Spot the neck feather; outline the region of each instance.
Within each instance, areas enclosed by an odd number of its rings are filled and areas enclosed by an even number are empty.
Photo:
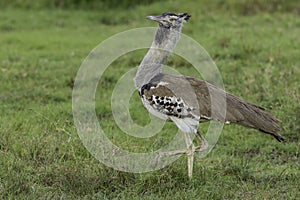
[[[152,78],[160,73],[161,73],[161,69],[163,64],[164,64],[167,59],[169,54],[172,52],[175,47],[177,42],[178,42],[180,35],[181,27],[179,27],[175,29],[168,29],[161,26],[160,26],[157,31],[155,37],[155,38],[149,50],[146,55],[143,59],[137,71],[135,79],[135,86],[139,89],[145,84],[147,84]]]

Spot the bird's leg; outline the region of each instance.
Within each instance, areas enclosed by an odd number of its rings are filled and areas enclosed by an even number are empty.
[[[202,136],[200,132],[197,131],[195,134],[197,139],[198,139],[199,143],[200,143],[199,146],[195,147],[195,151],[200,152],[207,150],[209,146],[208,147],[208,143],[206,139]]]
[[[184,135],[185,133],[185,139],[187,147],[187,151],[186,151],[188,162],[188,176],[191,181],[192,177],[193,169],[193,165],[194,157],[195,147],[191,138],[190,134],[185,132]]]

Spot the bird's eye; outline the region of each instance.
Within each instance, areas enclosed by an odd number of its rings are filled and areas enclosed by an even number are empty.
[[[172,22],[176,19],[173,18],[170,18],[169,21]]]

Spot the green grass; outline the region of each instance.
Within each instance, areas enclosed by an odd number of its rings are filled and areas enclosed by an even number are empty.
[[[300,31],[299,5],[294,0],[287,4],[274,1],[268,5],[258,1],[238,3],[218,1],[210,4],[205,9],[205,3],[177,1],[173,2],[153,3],[149,6],[140,5],[128,10],[117,9],[104,12],[87,10],[30,10],[9,8],[0,10],[0,154],[0,199],[141,199],[300,199],[300,163],[300,63],[299,59]],[[186,157],[182,157],[171,165],[161,170],[142,174],[134,174],[116,171],[103,165],[89,154],[83,145],[77,134],[72,115],[72,87],[79,66],[91,50],[102,41],[114,34],[136,27],[157,26],[151,22],[144,19],[146,15],[160,13],[167,10],[190,13],[193,18],[183,27],[183,32],[198,41],[210,54],[219,68],[227,91],[266,108],[282,121],[281,133],[286,139],[285,143],[279,143],[269,136],[256,131],[233,125],[225,127],[216,146],[208,156],[203,159],[195,161],[193,181],[187,179]],[[149,139],[138,139],[125,135],[115,124],[112,117],[109,97],[119,77],[133,67],[137,66],[146,51],[142,50],[124,55],[111,64],[101,80],[96,97],[97,101],[96,110],[101,124],[114,142],[124,148],[138,152],[158,148],[167,143],[176,129],[175,125],[169,124],[157,135]],[[140,124],[147,124],[149,120],[147,112],[143,109],[136,93],[131,100],[132,117]],[[167,63],[183,74],[193,75],[193,68],[182,59],[176,56],[171,56]],[[204,130],[208,125],[199,128]]]

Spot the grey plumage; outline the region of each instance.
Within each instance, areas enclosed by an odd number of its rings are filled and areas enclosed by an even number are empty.
[[[149,83],[152,78],[161,73],[162,64],[167,60],[168,56],[172,51],[175,47],[180,37],[180,32],[182,27],[180,23],[177,27],[168,28],[164,27],[163,24],[160,24],[151,47],[142,61],[140,65],[136,74],[135,81],[135,86],[139,89],[145,84]],[[151,16],[153,20],[159,20],[158,16]],[[161,18],[164,16],[162,14]],[[184,20],[186,19],[181,19]]]

